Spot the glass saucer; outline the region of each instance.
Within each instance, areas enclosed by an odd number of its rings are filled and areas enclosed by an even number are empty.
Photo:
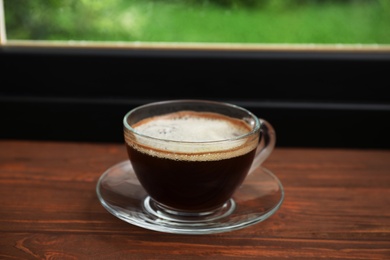
[[[99,179],[96,188],[97,195],[101,203],[105,209],[115,216],[124,221],[137,226],[151,230],[169,233],[184,234],[211,234],[236,230],[247,227],[265,220],[275,213],[280,207],[284,199],[284,192],[282,184],[276,176],[270,171],[261,166],[249,175],[248,175],[241,187],[237,190],[233,197],[227,204],[229,209],[222,213],[218,217],[199,222],[190,222],[177,220],[170,218],[166,218],[155,213],[149,206],[149,196],[140,184],[134,172],[130,161],[126,160],[111,167],[104,172]]]

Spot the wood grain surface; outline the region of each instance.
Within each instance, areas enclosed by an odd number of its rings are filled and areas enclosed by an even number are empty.
[[[182,235],[157,232],[131,225],[117,218],[104,209],[97,197],[95,189],[98,179],[104,171],[115,164],[128,158],[124,145],[113,143],[79,143],[0,140],[0,259],[210,259],[390,259],[390,150],[371,150],[296,148],[277,148],[263,165],[280,179],[285,190],[285,199],[280,209],[267,220],[241,230],[209,235]]]

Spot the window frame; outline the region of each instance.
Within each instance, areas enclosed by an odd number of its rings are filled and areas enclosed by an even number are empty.
[[[278,132],[278,146],[290,146],[390,148],[389,132],[390,128],[385,118],[390,118],[390,101],[388,97],[388,82],[390,63],[390,45],[349,45],[281,44],[204,44],[96,42],[36,41],[6,40],[3,9],[0,4],[0,61],[1,65],[0,109],[4,124],[0,138],[122,142],[120,119],[129,109],[147,102],[169,99],[190,98],[219,100],[241,105],[273,123]],[[55,118],[63,118],[64,127],[57,127]],[[90,129],[99,129],[95,133]]]

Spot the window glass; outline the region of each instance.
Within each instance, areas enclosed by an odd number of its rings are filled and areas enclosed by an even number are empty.
[[[379,44],[390,44],[390,0],[98,0],[0,0],[3,1],[6,36],[7,40],[44,40],[67,41],[147,42],[202,43],[278,44]]]

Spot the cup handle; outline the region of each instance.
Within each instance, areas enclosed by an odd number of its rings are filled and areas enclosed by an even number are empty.
[[[274,129],[272,125],[267,121],[263,119],[259,118],[261,124],[260,137],[260,141],[257,148],[254,160],[251,167],[249,171],[249,173],[251,173],[261,165],[269,156],[274,149],[276,141],[276,134]]]

